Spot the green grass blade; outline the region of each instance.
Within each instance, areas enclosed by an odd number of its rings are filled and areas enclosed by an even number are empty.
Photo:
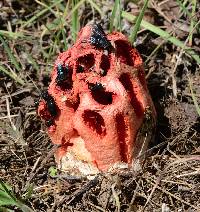
[[[72,33],[72,37],[74,42],[76,41],[76,39],[78,31],[79,20],[78,19],[78,9],[76,9],[72,14],[72,31],[71,29]],[[72,8],[74,8],[78,2],[77,0],[72,0]]]
[[[187,14],[188,17],[191,17],[191,14],[185,6],[180,0],[176,0],[176,2],[177,2],[179,6],[182,10],[183,11]]]
[[[13,39],[21,38],[24,37],[23,33],[19,32],[12,32],[4,30],[0,30],[0,35],[3,36]]]
[[[65,9],[64,7],[64,10],[61,17],[61,14],[59,17],[61,25],[62,39],[63,37],[64,47],[65,52],[68,48],[67,40],[65,28],[65,18],[63,17],[66,17],[67,9],[68,11],[68,7],[67,5]]]
[[[162,42],[158,45],[156,47],[146,59],[144,62],[144,64],[146,64],[151,60],[154,55],[165,42],[166,41]]]
[[[87,0],[82,0],[80,1],[74,6],[69,14],[69,17],[71,17],[73,13],[77,10],[78,10],[78,8]]]
[[[21,26],[23,28],[27,26],[29,26],[41,16],[45,14],[48,10],[47,8],[46,8],[42,10],[32,17]]]
[[[119,13],[117,17],[118,17],[118,22],[117,20],[118,26],[118,28],[121,33],[122,30],[122,23],[121,22],[122,18],[121,13],[122,15],[122,9],[120,1],[119,4]]]
[[[39,1],[40,0],[36,0],[34,1],[43,7],[47,9],[47,11],[49,11],[53,14],[54,14],[56,18],[57,16],[57,15],[53,9],[52,11],[52,7],[49,6],[44,3]]]
[[[33,210],[26,205],[21,202],[18,202],[18,207],[24,212],[33,212]]]
[[[13,212],[15,211],[4,207],[0,207],[0,211],[5,212]]]
[[[30,184],[26,190],[25,198],[28,199],[30,199],[33,193],[33,188],[34,188],[33,184]]]
[[[2,43],[4,47],[4,48],[8,55],[11,61],[11,62],[20,73],[21,68],[20,67],[20,66],[15,57],[12,53],[9,47],[5,41],[4,41],[3,37],[0,36],[0,40]]]
[[[136,20],[135,26],[134,26],[129,39],[132,44],[135,42],[137,35],[138,32],[140,28],[141,22],[143,18],[145,11],[148,5],[148,1],[150,0],[145,0],[144,4],[140,13]]]
[[[197,4],[196,0],[192,0],[192,13],[190,25],[190,29],[189,42],[190,47],[192,45],[193,35],[195,22],[195,18],[196,4]]]
[[[40,69],[37,63],[33,57],[27,52],[26,53],[27,59],[30,64],[32,64],[33,68],[39,73]]]
[[[17,203],[16,199],[15,198],[11,193],[11,187],[8,185],[4,183],[0,180],[0,206],[16,205]]]
[[[167,41],[171,42],[172,43],[178,47],[182,48],[188,54],[199,64],[200,64],[200,58],[198,54],[195,51],[188,47],[185,47],[185,44],[175,37],[172,36],[167,32],[163,30],[158,27],[153,25],[150,23],[146,21],[142,20],[141,22],[141,26],[150,31],[158,35]],[[122,13],[122,17],[126,19],[131,22],[134,22],[136,18],[136,16],[132,15],[127,12],[123,11]]]
[[[1,71],[6,74],[11,78],[20,84],[23,85],[26,83],[20,78],[19,77],[15,72],[12,72],[12,73],[5,68],[4,66],[0,65],[0,71]]]
[[[102,16],[103,14],[100,8],[95,2],[91,0],[86,0],[90,3],[91,7],[92,7],[99,13],[102,18]]]
[[[112,11],[110,19],[110,26],[109,28],[110,34],[113,30],[113,28],[117,29],[119,25],[121,30],[121,6],[120,0],[115,0],[115,3],[113,8]],[[116,20],[117,17],[117,22]],[[118,23],[119,21],[120,23]]]
[[[192,98],[197,112],[200,117],[200,106],[199,106],[195,95],[192,87],[192,82],[190,78],[188,76],[189,85]]]
[[[52,5],[42,10],[35,15],[27,21],[21,26],[23,28],[27,26],[31,26],[29,25],[31,24],[35,21],[40,17],[45,14],[45,13],[49,11],[50,8],[52,8],[63,1],[64,0],[58,0],[60,1],[55,1]]]
[[[0,180],[0,206],[16,206],[22,210],[24,212],[33,212],[33,210],[26,205],[20,200],[16,198],[12,191],[11,187]]]
[[[56,16],[54,17],[58,17],[58,14],[52,9],[53,8],[44,3],[39,1],[40,0],[35,0],[37,3],[45,8],[53,14]],[[56,0],[55,2],[57,2]],[[59,4],[58,2],[57,4]]]
[[[65,31],[63,30],[65,29],[60,30],[62,31],[62,35],[64,43],[64,50],[65,52],[68,48],[67,40]]]

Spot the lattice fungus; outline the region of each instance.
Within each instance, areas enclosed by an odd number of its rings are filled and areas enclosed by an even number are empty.
[[[149,142],[153,138],[156,122],[156,115],[154,107],[146,85],[142,60],[136,49],[132,47],[125,36],[119,32],[115,32],[106,35],[103,30],[99,25],[86,25],[79,33],[76,43],[68,50],[60,54],[55,63],[51,76],[51,82],[47,91],[43,91],[37,112],[45,122],[48,127],[48,133],[53,143],[61,145],[55,155],[56,160],[60,168],[68,172],[73,175],[89,175],[104,171],[102,172],[117,170],[124,168],[131,168],[136,160],[143,158]]]

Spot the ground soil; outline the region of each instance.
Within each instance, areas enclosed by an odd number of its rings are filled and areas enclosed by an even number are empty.
[[[189,83],[189,78],[192,83],[192,89],[200,106],[200,66],[186,53],[181,54],[181,49],[163,40],[149,31],[141,30],[138,35],[135,45],[146,63],[144,65],[149,89],[157,111],[157,127],[155,139],[149,147],[148,156],[137,172],[127,172],[115,174],[99,174],[92,180],[71,178],[58,170],[57,176],[52,177],[49,172],[49,167],[56,167],[53,154],[57,147],[52,145],[46,131],[46,126],[35,113],[36,109],[34,102],[39,96],[41,89],[47,88],[50,78],[50,73],[53,64],[59,52],[63,50],[63,40],[58,38],[58,43],[52,54],[49,46],[56,43],[52,33],[48,33],[41,37],[42,28],[45,24],[54,21],[55,15],[47,15],[38,20],[22,32],[29,35],[32,39],[21,39],[13,40],[5,37],[6,41],[21,65],[21,72],[17,74],[27,82],[23,86],[13,80],[4,73],[0,72],[0,113],[0,176],[3,181],[11,185],[16,196],[24,201],[34,211],[163,211],[200,211],[200,119],[194,104]],[[169,12],[164,14],[159,12],[159,8],[165,11],[161,5],[157,8],[151,4],[145,15],[145,19],[156,25],[162,26],[183,42],[187,39],[190,23],[186,16],[178,11],[176,1],[167,1],[176,5],[165,4]],[[7,30],[8,21],[11,25],[14,32],[20,25],[17,21],[27,19],[33,16],[31,8],[41,8],[36,2],[30,7],[28,1],[4,1],[0,3],[2,11],[0,15],[0,25],[3,30]],[[80,10],[81,26],[93,19],[99,22],[99,15],[90,13],[90,7],[87,5]],[[7,54],[1,42],[0,44],[0,59],[5,66],[16,71]],[[192,47],[199,54],[200,35],[197,29],[193,35]],[[140,10],[132,3],[126,0],[123,5],[124,9],[136,14]],[[122,20],[122,32],[128,36],[130,32],[131,24],[125,20]],[[69,45],[73,43],[70,33],[70,26],[66,25],[67,38]],[[104,17],[101,22],[107,32],[108,26],[108,18]],[[107,1],[103,9],[110,15],[110,8]],[[37,62],[39,69],[31,63],[28,54]],[[148,57],[159,44],[161,46],[152,56]],[[183,30],[174,26],[182,23]],[[15,211],[19,211],[15,207],[9,207]],[[173,22],[170,26],[168,18]],[[45,57],[44,51],[50,55]]]

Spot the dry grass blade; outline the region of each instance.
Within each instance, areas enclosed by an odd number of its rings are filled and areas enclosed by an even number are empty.
[[[189,76],[188,78],[190,90],[194,104],[197,112],[200,117],[200,106],[198,104],[197,99],[194,93],[192,86],[192,82],[190,78]]]
[[[124,211],[142,211],[146,212],[155,211],[165,212],[182,210],[199,211],[200,202],[199,181],[200,171],[199,142],[200,92],[199,87],[200,77],[199,73],[200,63],[199,49],[200,40],[199,36],[200,30],[199,12],[200,2],[196,0],[149,0],[145,13],[141,13],[142,7],[147,0],[109,1],[83,0],[35,0],[29,4],[25,1],[17,0],[1,1],[0,6],[0,35],[4,42],[0,41],[0,74],[1,80],[0,97],[0,148],[0,174],[4,179],[4,186],[11,185],[8,189],[13,196],[13,199],[7,194],[0,184],[0,211],[32,211],[26,208],[25,203],[35,211]],[[85,177],[74,175],[61,171],[56,165],[54,154],[62,150],[59,145],[52,144],[48,136],[46,122],[39,119],[38,114],[34,100],[41,100],[40,95],[42,89],[47,89],[52,78],[51,72],[58,58],[63,58],[63,63],[76,64],[72,67],[73,73],[80,61],[78,56],[72,60],[61,56],[63,52],[72,46],[80,26],[100,21],[104,30],[109,27],[110,32],[120,31],[121,23],[124,34],[130,36],[131,31],[136,29],[134,39],[139,53],[145,61],[145,70],[149,89],[156,107],[157,117],[157,128],[155,142],[150,143],[149,148],[145,153],[139,155],[136,161],[146,156],[144,163],[135,164],[136,173],[131,170],[124,170],[110,175],[101,173],[96,181],[90,181]],[[89,70],[79,73],[80,77],[89,73],[94,74],[93,80],[105,78],[110,76],[100,76],[95,70],[106,69],[110,73],[113,63],[108,62],[110,57],[115,56],[123,63],[129,61],[124,51],[105,51],[92,46],[102,55],[101,62]],[[82,97],[78,95],[77,102],[70,110],[79,107]],[[148,122],[139,132],[150,128]],[[142,140],[143,144],[148,140],[148,132]],[[61,93],[61,97],[71,91],[67,89]],[[118,44],[114,40],[111,44],[118,49]],[[7,196],[8,205],[1,205]],[[55,85],[59,94],[61,87]],[[134,27],[137,19],[139,28]],[[18,207],[20,203],[24,204],[23,208]],[[139,14],[144,16],[138,19]],[[134,59],[134,65],[138,62]],[[64,103],[68,104],[68,99]],[[76,87],[75,83],[72,90]]]
[[[160,179],[161,181],[160,177],[158,177],[155,184],[154,185],[149,196],[148,197],[146,202],[144,206],[144,208],[143,211],[147,205],[150,201],[153,194],[160,183]]]
[[[180,52],[179,54],[175,65],[173,69],[171,74],[172,80],[172,86],[173,94],[176,98],[177,94],[177,83],[175,77],[175,73],[178,66],[181,60],[181,58],[184,52],[184,49],[185,49],[187,44],[190,39],[192,34],[193,34],[194,30],[196,29],[200,22],[198,22],[192,29],[192,30],[189,34],[187,38],[184,43],[184,48],[183,47]]]
[[[115,183],[111,186],[113,197],[114,199],[117,207],[117,211],[120,212],[120,206],[121,208],[119,197],[115,189],[116,183]]]
[[[27,26],[29,26],[33,23],[39,18],[45,14],[45,13],[49,11],[49,9],[50,9],[62,2],[64,0],[58,0],[60,1],[55,1],[52,5],[44,9],[37,13],[31,18],[27,21],[21,26],[23,28]]]
[[[14,71],[11,72],[7,70],[4,66],[0,65],[0,71],[1,71],[6,74],[11,78],[17,82],[18,83],[22,85],[23,85],[26,83],[20,78],[19,77]]]
[[[146,64],[150,61],[154,54],[160,49],[163,44],[164,46],[165,41],[162,42],[158,45],[156,47],[146,59],[144,62]],[[147,77],[147,76],[146,75],[146,77]]]
[[[168,195],[181,202],[184,203],[184,204],[189,206],[194,209],[198,211],[200,211],[200,208],[193,205],[179,197],[168,191],[161,187],[157,185],[156,184],[156,182],[152,182],[151,180],[147,179],[146,179],[148,183],[152,184],[154,187],[156,185],[156,190],[157,189]]]
[[[200,63],[200,58],[198,54],[192,49],[188,47],[185,47],[184,43],[180,41],[180,40],[175,37],[171,36],[169,33],[150,23],[146,21],[142,20],[141,22],[141,26],[148,30],[149,30],[158,35],[167,41],[171,42],[172,43],[176,46],[181,48],[184,49],[185,53],[189,54],[199,65]],[[136,16],[133,15],[127,12],[123,11],[122,13],[122,17],[128,20],[133,23],[135,22]]]

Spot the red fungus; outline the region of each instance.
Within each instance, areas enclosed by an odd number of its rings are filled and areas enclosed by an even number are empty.
[[[56,117],[51,117],[45,104],[45,101],[41,101],[38,109],[38,113],[46,122],[49,118],[53,120],[53,125],[48,128],[49,135],[53,143],[62,145],[56,154],[56,160],[62,169],[70,171],[72,173],[80,173],[87,174],[96,173],[100,171],[107,171],[117,164],[125,163],[130,166],[137,156],[145,151],[155,128],[155,122],[156,116],[153,104],[150,96],[148,92],[144,75],[142,60],[136,49],[132,47],[125,36],[118,32],[114,32],[108,35],[100,33],[100,37],[94,33],[94,26],[88,25],[79,32],[77,42],[70,49],[65,52],[61,53],[55,63],[48,91],[53,98],[58,109]],[[147,124],[152,126],[146,127]],[[144,141],[147,144],[143,145]]]

